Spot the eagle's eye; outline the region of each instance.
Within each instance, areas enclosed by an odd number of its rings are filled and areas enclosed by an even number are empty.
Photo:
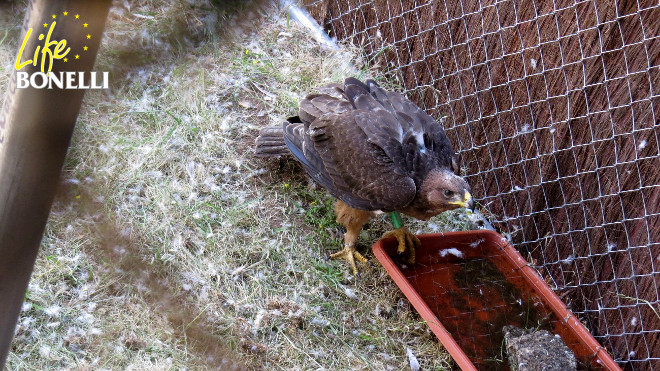
[[[444,192],[444,196],[447,198],[451,198],[454,194],[455,193],[448,189],[445,189]]]

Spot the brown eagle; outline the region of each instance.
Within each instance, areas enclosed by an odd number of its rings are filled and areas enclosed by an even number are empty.
[[[459,174],[457,158],[441,126],[420,108],[399,93],[384,90],[376,82],[369,80],[364,83],[354,78],[347,78],[343,85],[331,84],[318,89],[320,94],[308,95],[300,104],[299,115],[288,119],[282,126],[263,129],[256,141],[256,155],[262,157],[292,154],[302,165],[311,178],[338,199],[335,206],[337,221],[345,227],[344,250],[331,255],[332,259],[343,258],[349,262],[355,275],[358,271],[354,259],[364,263],[368,260],[355,250],[356,241],[363,226],[377,211],[392,212],[395,229],[386,233],[384,237],[395,236],[399,242],[398,252],[402,254],[408,249],[410,263],[414,262],[414,249],[419,246],[419,239],[405,227],[398,225],[398,212],[424,220],[448,210],[460,207],[474,208],[469,185]]]

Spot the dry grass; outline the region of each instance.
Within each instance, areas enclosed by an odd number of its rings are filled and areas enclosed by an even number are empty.
[[[332,201],[326,193],[309,184],[298,165],[285,159],[262,160],[252,157],[253,140],[259,128],[279,123],[283,118],[296,112],[298,101],[315,86],[351,75],[370,73],[356,50],[331,51],[322,49],[307,34],[276,11],[263,16],[243,11],[237,19],[201,0],[176,3],[143,0],[121,3],[113,8],[95,69],[112,72],[109,92],[87,92],[63,174],[62,187],[52,212],[8,361],[8,370],[77,369],[182,369],[229,368],[229,364],[248,369],[351,369],[398,370],[410,367],[406,349],[410,348],[424,369],[448,369],[449,357],[380,266],[362,267],[362,279],[355,280],[344,263],[325,260],[328,252],[341,246],[341,234],[332,216]],[[0,12],[0,60],[12,61],[18,42],[18,28],[23,14],[21,5],[2,4],[20,11]],[[414,231],[459,230],[467,225],[464,215],[456,211],[413,226]],[[389,225],[378,219],[362,234],[360,249],[372,258],[369,247]],[[13,62],[1,68],[0,87],[5,88]]]

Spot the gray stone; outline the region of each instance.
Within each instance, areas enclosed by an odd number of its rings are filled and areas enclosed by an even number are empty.
[[[511,370],[518,371],[559,371],[576,370],[576,359],[574,355],[559,336],[554,335],[545,330],[528,331],[512,326],[506,326],[503,329],[507,354]]]

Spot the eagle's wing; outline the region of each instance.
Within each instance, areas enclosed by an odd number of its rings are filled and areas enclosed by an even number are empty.
[[[408,205],[414,198],[418,189],[431,168],[456,168],[455,155],[441,126],[421,109],[399,93],[386,91],[369,79],[366,84],[354,78],[347,78],[343,89],[335,85],[324,87],[323,94],[310,95],[300,103],[299,119],[285,123],[284,134],[286,143],[314,180],[350,206],[359,209],[392,211]]]
[[[319,118],[310,125],[314,147],[318,153],[321,153],[327,170],[332,176],[337,190],[342,192],[336,196],[351,206],[359,209],[393,211],[409,204],[416,195],[416,186],[414,180],[408,176],[397,172],[397,166],[387,154],[379,147],[369,142],[365,134],[355,120],[351,111],[340,115]]]
[[[410,203],[415,196],[416,188],[413,180],[399,171],[395,171],[395,164],[381,148],[368,142],[368,138],[356,122],[352,112],[354,109],[348,101],[322,94],[309,96],[301,102],[299,121],[284,123],[284,139],[294,155],[302,164],[313,179],[335,196],[354,208],[368,210],[395,210]]]
[[[369,141],[381,147],[398,166],[397,170],[408,175],[418,182],[422,180],[429,170],[435,168],[451,168],[457,173],[458,166],[455,154],[447,137],[441,126],[423,110],[399,93],[386,91],[373,81],[368,79],[365,84],[356,79],[350,78],[346,80],[345,95],[355,108],[353,112],[357,123],[369,137]]]

